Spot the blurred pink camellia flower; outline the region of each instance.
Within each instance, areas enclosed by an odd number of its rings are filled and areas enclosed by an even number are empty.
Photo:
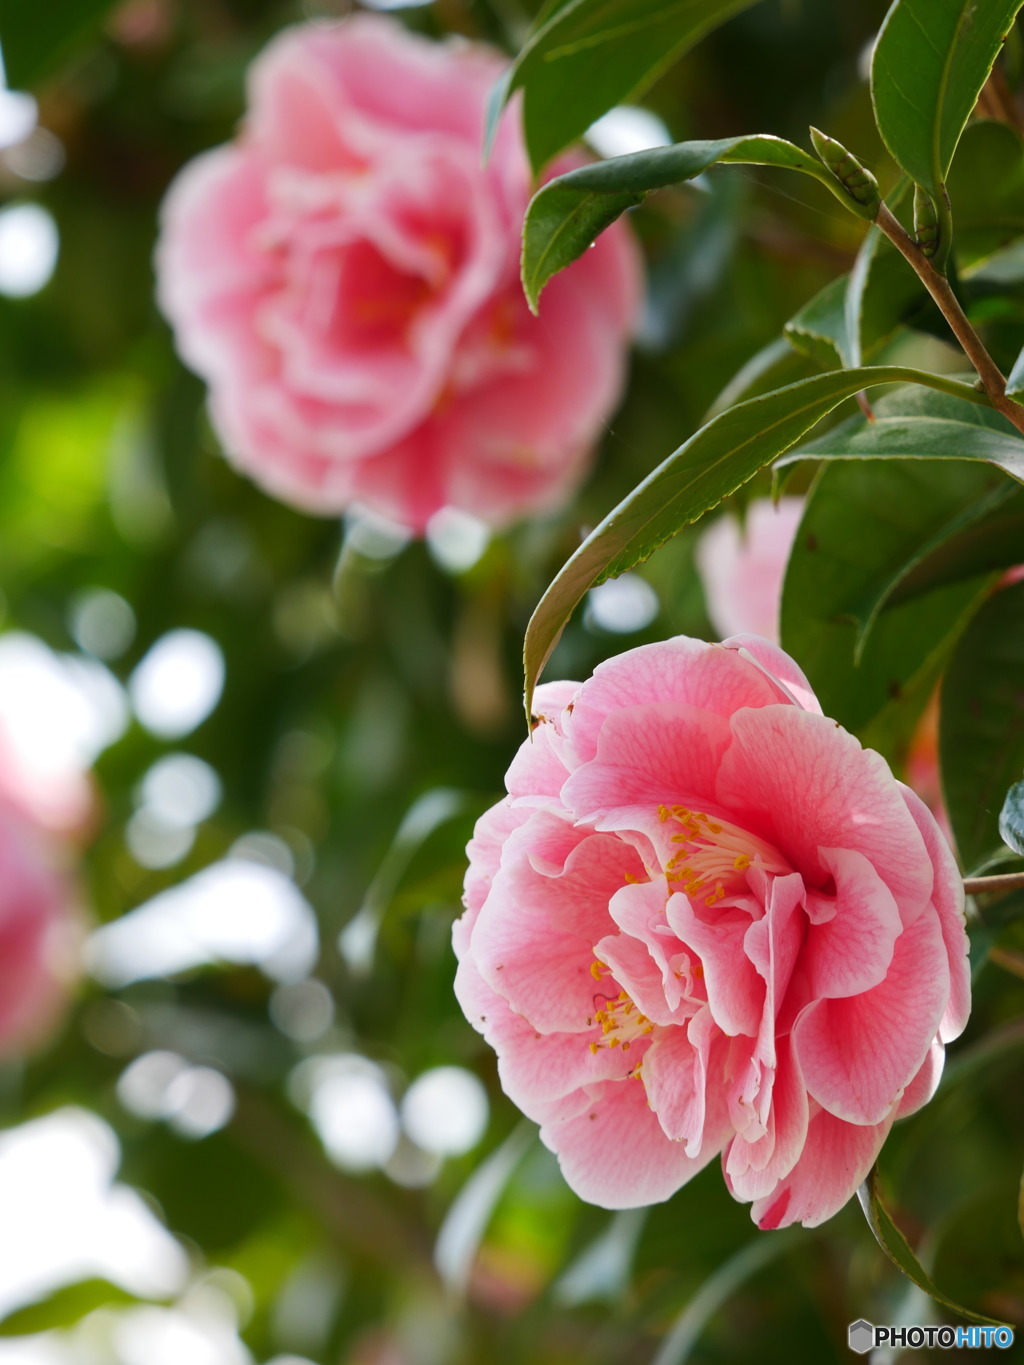
[[[456,992],[467,1017],[497,1051],[501,1084],[557,1154],[567,1181],[582,1198],[613,1209],[662,1201],[721,1152],[727,1185],[762,1228],[820,1223],[838,1211],[864,1179],[895,1119],[920,1108],[938,1085],[946,1042],[961,1033],[970,1008],[962,883],[947,845],[922,801],[895,779],[882,758],[822,714],[805,678],[787,655],[764,639],[739,635],[718,646],[682,637],[635,649],[602,664],[588,682],[546,684],[535,699],[540,721],[508,770],[508,798],[481,817],[470,845],[464,916],[455,924]]]
[[[39,1044],[55,1024],[75,973],[75,947],[78,937],[77,912],[73,890],[60,862],[62,847],[12,805],[0,800],[0,1056],[27,1051]]]
[[[548,285],[539,319],[529,315],[518,278],[519,240],[532,182],[514,112],[503,119],[489,163],[481,165],[486,101],[504,66],[496,54],[476,46],[431,43],[382,16],[358,15],[336,26],[297,27],[277,37],[250,69],[248,116],[238,140],[187,165],[168,193],[157,259],[159,297],[185,360],[209,383],[212,420],[230,457],[270,493],[306,511],[331,515],[356,502],[419,533],[438,509],[453,505],[494,525],[560,503],[579,480],[602,426],[618,400],[638,291],[638,256],[625,225],[612,226],[583,258]]]
[[[708,616],[720,636],[742,633],[756,634],[777,642],[783,581],[787,562],[803,511],[803,497],[783,497],[777,505],[765,497],[750,502],[742,527],[736,518],[727,514],[716,519],[701,535],[696,548],[696,563],[703,585]]]

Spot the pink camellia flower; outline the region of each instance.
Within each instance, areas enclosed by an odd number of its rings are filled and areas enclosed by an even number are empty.
[[[822,714],[805,678],[787,655],[764,639],[739,635],[718,646],[682,637],[638,648],[602,664],[585,684],[549,684],[537,693],[538,724],[508,770],[508,799],[482,816],[469,849],[464,915],[455,925],[456,992],[467,1017],[496,1049],[502,1085],[557,1153],[568,1184],[590,1201],[613,1209],[664,1200],[721,1152],[727,1185],[762,1228],[819,1223],[838,1211],[865,1177],[894,1121],[924,1104],[938,1084],[946,1042],[961,1033],[970,1007],[962,883],[946,843],[921,800],[894,778],[883,759]]]
[[[628,229],[618,224],[546,288],[540,319],[530,316],[518,281],[519,237],[532,183],[514,114],[504,118],[488,165],[481,165],[485,106],[503,63],[487,49],[427,42],[382,16],[358,15],[336,26],[296,27],[275,39],[250,70],[248,118],[237,141],[200,157],[182,172],[166,199],[157,263],[159,297],[185,360],[208,382],[213,421],[230,457],[269,492],[304,510],[329,515],[357,502],[418,532],[441,506],[452,505],[495,524],[560,502],[582,475],[588,455],[621,390],[626,341],[636,310],[639,263]]]
[[[754,499],[748,506],[742,528],[736,518],[727,514],[716,519],[702,534],[696,547],[696,563],[703,585],[708,616],[720,636],[742,633],[756,634],[777,642],[779,638],[779,614],[786,566],[804,508],[803,497],[783,497],[775,505],[769,498]]]
[[[38,1044],[51,1029],[67,996],[73,970],[73,947],[76,936],[73,892],[59,863],[59,845],[10,805],[0,804],[0,1056],[21,1053]]]

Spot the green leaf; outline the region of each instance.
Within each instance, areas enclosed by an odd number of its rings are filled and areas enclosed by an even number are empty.
[[[954,247],[961,274],[972,278],[995,255],[1024,234],[1024,147],[1020,134],[1008,125],[991,121],[979,121],[969,125],[964,132],[958,154],[949,173],[948,189],[956,226]]]
[[[114,0],[49,0],[43,18],[38,5],[31,0],[3,0],[0,4],[0,32],[3,42],[3,55],[8,84],[13,88],[24,88],[36,83],[71,53],[76,45],[91,35],[114,5]]]
[[[1014,784],[1007,793],[999,818],[999,833],[1004,843],[1016,853],[1024,855],[1024,780]]]
[[[940,728],[940,757],[945,799],[964,866],[975,866],[1000,844],[999,818],[1005,794],[1024,769],[1024,693],[1020,684],[1024,674],[1024,582],[996,591],[979,611],[957,643],[943,682]]]
[[[0,1323],[0,1337],[25,1335],[70,1327],[98,1308],[110,1306],[121,1306],[138,1302],[136,1297],[103,1278],[92,1278],[70,1285],[63,1286],[44,1298],[22,1307],[7,1315]]]
[[[748,136],[677,144],[582,166],[547,183],[535,194],[528,207],[523,229],[522,281],[531,308],[536,312],[539,295],[549,279],[582,255],[600,233],[628,209],[641,203],[649,192],[692,179],[717,163],[773,166],[799,171],[816,179],[845,204],[846,193],[815,157],[788,141],[769,135]]]
[[[822,418],[861,389],[888,383],[917,383],[959,395],[969,401],[984,403],[984,397],[962,383],[903,367],[878,366],[814,376],[725,410],[701,428],[646,478],[590,534],[545,591],[529,622],[524,643],[525,697],[528,714],[534,686],[573,609],[592,585],[640,563],[681,529],[696,520],[793,445]]]
[[[506,77],[489,111],[488,144],[493,138],[500,109],[517,89],[524,89],[524,129],[528,153],[535,172],[539,172],[549,159],[580,137],[595,120],[618,103],[638,95],[689,48],[731,16],[751,6],[755,0],[572,0],[543,9],[532,33]]]
[[[602,1300],[613,1304],[622,1301],[629,1288],[635,1254],[647,1215],[647,1208],[621,1210],[614,1215],[602,1233],[587,1245],[566,1269],[552,1287],[552,1297],[560,1306],[571,1307]]]
[[[1003,478],[994,470],[965,461],[945,467],[939,480],[934,463],[850,461],[827,464],[819,473],[808,496],[801,525],[790,556],[783,588],[781,615],[781,642],[805,670],[826,715],[857,732],[905,698],[913,701],[930,683],[966,613],[973,609],[988,580],[945,587],[906,604],[882,610],[893,585],[925,544],[955,520],[962,506],[987,493]]]
[[[850,341],[847,330],[846,308],[847,292],[850,277],[844,275],[830,282],[784,325],[784,334],[790,345],[826,368],[852,365]]]
[[[945,180],[961,135],[1022,0],[894,0],[880,32],[872,59],[871,88],[878,129],[890,153],[912,181],[926,189],[941,210],[945,202]]]
[[[1007,420],[976,403],[945,394],[926,396],[916,387],[888,397],[877,405],[873,423],[856,418],[802,444],[800,448],[779,460],[782,465],[803,459],[846,460],[882,459],[979,460],[996,466],[1019,482],[1024,482],[1024,441]]]
[[[879,1246],[897,1269],[938,1303],[968,1322],[998,1326],[1006,1325],[1001,1320],[985,1316],[960,1305],[939,1289],[922,1265],[883,1204],[879,1190],[878,1169],[875,1165],[858,1192],[858,1199],[869,1226]]]

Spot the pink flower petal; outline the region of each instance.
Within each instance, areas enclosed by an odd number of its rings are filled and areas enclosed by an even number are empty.
[[[935,868],[935,878],[932,897],[939,919],[948,957],[951,983],[949,1001],[940,1026],[939,1037],[945,1043],[957,1038],[966,1026],[971,1006],[971,983],[969,957],[970,944],[966,931],[963,882],[952,853],[934,818],[921,799],[912,790],[901,786],[903,796],[909,810],[920,830]]]
[[[793,1169],[771,1193],[755,1201],[751,1210],[753,1221],[763,1230],[785,1227],[798,1222],[807,1227],[816,1227],[834,1215],[854,1194],[869,1172],[892,1125],[891,1118],[874,1125],[862,1126],[845,1122],[822,1109],[811,1118],[801,1156]]]
[[[819,858],[835,879],[835,914],[826,921],[809,925],[803,957],[803,964],[811,996],[836,998],[853,996],[871,988],[883,980],[892,960],[894,946],[902,928],[898,907],[892,893],[863,854],[851,849],[818,848]]]
[[[884,760],[829,719],[788,706],[736,711],[731,720],[733,742],[723,759],[718,782],[718,802],[771,829],[769,837],[813,888],[821,888],[831,875],[818,854],[819,848],[848,848],[864,854],[898,901],[904,926],[923,911],[930,896],[934,874],[923,839]]]
[[[666,701],[681,703],[728,718],[740,708],[769,706],[779,703],[778,690],[756,666],[741,658],[737,651],[680,636],[664,642],[641,646],[600,664],[582,686],[570,720],[565,726],[574,765],[582,764],[597,756],[598,737],[607,716],[624,708]]]
[[[684,1143],[668,1140],[655,1114],[648,1106],[644,1086],[637,1079],[623,1082],[607,1082],[594,1090],[591,1102],[582,1113],[564,1122],[543,1125],[541,1139],[555,1152],[567,1183],[583,1199],[608,1209],[638,1207],[666,1200],[698,1172],[721,1150],[710,1142],[697,1158],[687,1156]]]
[[[888,1116],[925,1060],[943,1014],[949,994],[949,970],[938,918],[933,912],[922,915],[899,937],[886,979],[872,989],[847,999],[822,999],[808,1006],[793,1028],[796,1051],[809,1093],[830,1113],[855,1124],[874,1125]]]
[[[631,823],[635,807],[651,817],[660,805],[689,802],[706,804],[714,792],[717,773],[731,736],[728,721],[717,714],[678,702],[661,702],[625,708],[607,717],[599,733],[596,757],[576,768],[566,783],[561,797],[577,818],[595,824],[596,828],[613,829]]]

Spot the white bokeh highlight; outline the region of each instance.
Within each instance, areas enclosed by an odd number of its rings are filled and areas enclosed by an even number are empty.
[[[166,634],[156,641],[134,670],[129,680],[129,694],[134,711],[140,722],[157,737],[165,739],[181,738],[192,731],[210,715],[218,703],[223,689],[225,670],[223,655],[218,645],[210,636],[192,629],[177,629]]]
[[[49,281],[55,269],[59,252],[59,235],[57,225],[51,214],[40,205],[32,203],[15,203],[0,209],[0,293],[11,298],[26,298],[38,293]]]
[[[587,141],[600,156],[608,158],[629,155],[670,145],[672,140],[666,125],[659,117],[648,110],[637,106],[622,105],[613,108],[592,124],[585,135]]]
[[[295,1102],[308,1113],[329,1158],[342,1169],[355,1173],[385,1166],[396,1150],[400,1136],[399,1117],[384,1071],[370,1060],[357,1054],[338,1054],[307,1059],[296,1068],[290,1080],[289,1090]]]
[[[4,1234],[0,1241],[0,1316],[84,1278],[102,1277],[141,1297],[166,1297],[182,1291],[190,1271],[185,1253],[137,1192],[113,1181],[121,1157],[114,1131],[98,1117],[81,1108],[68,1107],[0,1134],[0,1207],[3,1211]]]
[[[297,887],[280,870],[233,856],[215,864],[93,933],[85,944],[86,967],[97,980],[114,989],[139,980],[170,976],[214,962],[258,966],[269,978],[280,981],[304,979],[316,961],[319,947],[316,915]]]
[[[478,1144],[486,1131],[489,1115],[489,1106],[485,1088],[472,1072],[457,1066],[442,1066],[427,1071],[411,1083],[402,1101],[401,1118],[406,1134],[423,1151],[441,1157],[464,1155]]]
[[[611,633],[622,634],[637,632],[653,623],[660,609],[658,597],[652,586],[637,574],[627,572],[592,589],[587,595],[584,619],[587,626]]]
[[[431,517],[426,528],[426,543],[432,557],[439,566],[451,573],[460,573],[472,568],[481,558],[490,542],[491,535],[490,528],[477,517],[454,507],[443,507]]]

